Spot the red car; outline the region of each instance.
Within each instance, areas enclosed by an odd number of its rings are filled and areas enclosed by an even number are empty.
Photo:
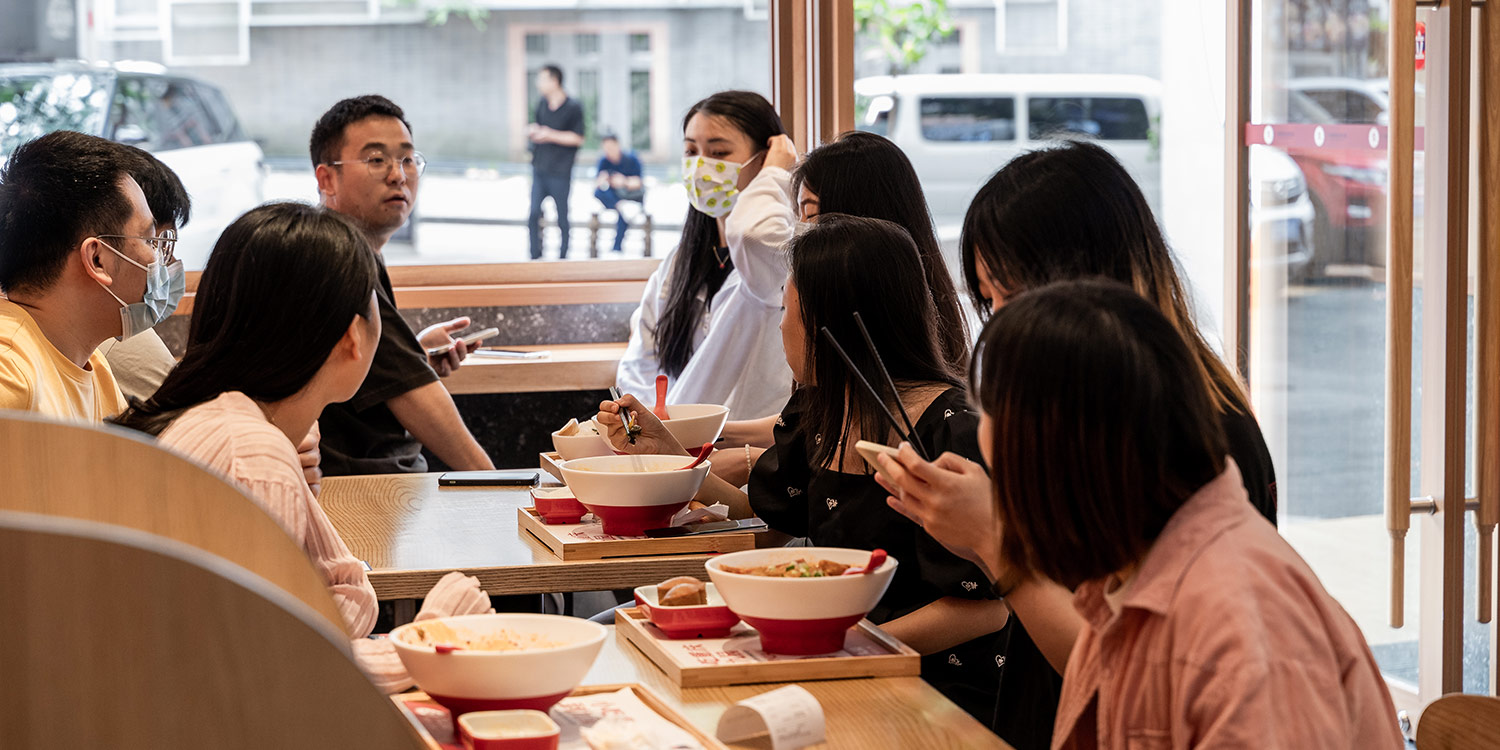
[[[1363,275],[1370,268],[1384,268],[1386,258],[1385,219],[1387,200],[1388,162],[1384,152],[1312,148],[1290,148],[1286,151],[1300,167],[1307,181],[1317,214],[1314,224],[1313,258],[1307,267],[1308,275],[1329,276],[1330,266],[1344,266],[1357,275]],[[1288,91],[1288,120],[1293,123],[1322,124],[1341,124],[1330,113],[1301,91]]]

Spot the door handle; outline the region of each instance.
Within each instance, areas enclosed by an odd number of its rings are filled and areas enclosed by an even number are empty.
[[[1387,257],[1387,397],[1385,462],[1386,520],[1392,546],[1390,627],[1401,628],[1404,622],[1404,600],[1405,542],[1412,512],[1410,471],[1411,461],[1413,271],[1415,72],[1413,61],[1415,57],[1416,0],[1392,0],[1389,42],[1389,115],[1388,139],[1389,191],[1386,227],[1389,246]]]
[[[1500,347],[1495,339],[1500,338],[1500,257],[1500,175],[1500,147],[1496,134],[1500,122],[1500,59],[1500,12],[1486,6],[1479,11],[1478,28],[1479,62],[1477,115],[1481,120],[1478,137],[1479,182],[1476,206],[1479,231],[1476,308],[1476,491],[1479,506],[1475,516],[1478,546],[1477,595],[1478,621],[1490,623],[1493,609],[1493,533],[1500,520]]]

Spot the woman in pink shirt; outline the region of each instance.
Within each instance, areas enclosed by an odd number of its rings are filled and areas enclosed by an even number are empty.
[[[1358,628],[1302,560],[1247,500],[1243,480],[1228,451],[1200,365],[1183,338],[1156,308],[1125,286],[1101,281],[1056,283],[1015,297],[997,312],[980,337],[970,391],[981,408],[980,447],[993,469],[993,496],[985,508],[937,495],[910,496],[898,487],[898,501],[941,542],[983,561],[1002,596],[1043,585],[1072,591],[1073,614],[1034,609],[1021,614],[1033,631],[1073,627],[1078,635],[1067,658],[1052,744],[1054,748],[1133,747],[1402,748],[1390,695]]]
[[[150,400],[134,403],[116,422],[158,437],[160,443],[225,476],[273,516],[302,547],[327,582],[353,640],[354,656],[378,686],[392,693],[412,684],[389,642],[367,639],[375,623],[378,603],[361,562],[353,556],[328,519],[306,481],[295,445],[310,431],[325,406],[351,398],[368,371],[382,329],[373,298],[377,275],[374,257],[361,233],[340,215],[300,203],[272,203],[251,210],[227,228],[215,246],[199,284],[185,355]],[[431,590],[417,619],[493,611],[477,580],[452,571]]]

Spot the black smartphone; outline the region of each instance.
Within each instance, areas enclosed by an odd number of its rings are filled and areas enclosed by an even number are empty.
[[[493,486],[516,487],[535,487],[539,482],[539,472],[535,470],[496,470],[492,471],[475,471],[447,472],[438,477],[439,486]]]

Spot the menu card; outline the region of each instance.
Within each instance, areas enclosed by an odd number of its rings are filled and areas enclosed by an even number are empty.
[[[729,742],[739,742],[769,733],[772,750],[796,750],[825,741],[825,717],[820,704],[814,696],[799,685],[789,685],[739,702],[730,708],[721,716],[716,733],[719,739]]]

